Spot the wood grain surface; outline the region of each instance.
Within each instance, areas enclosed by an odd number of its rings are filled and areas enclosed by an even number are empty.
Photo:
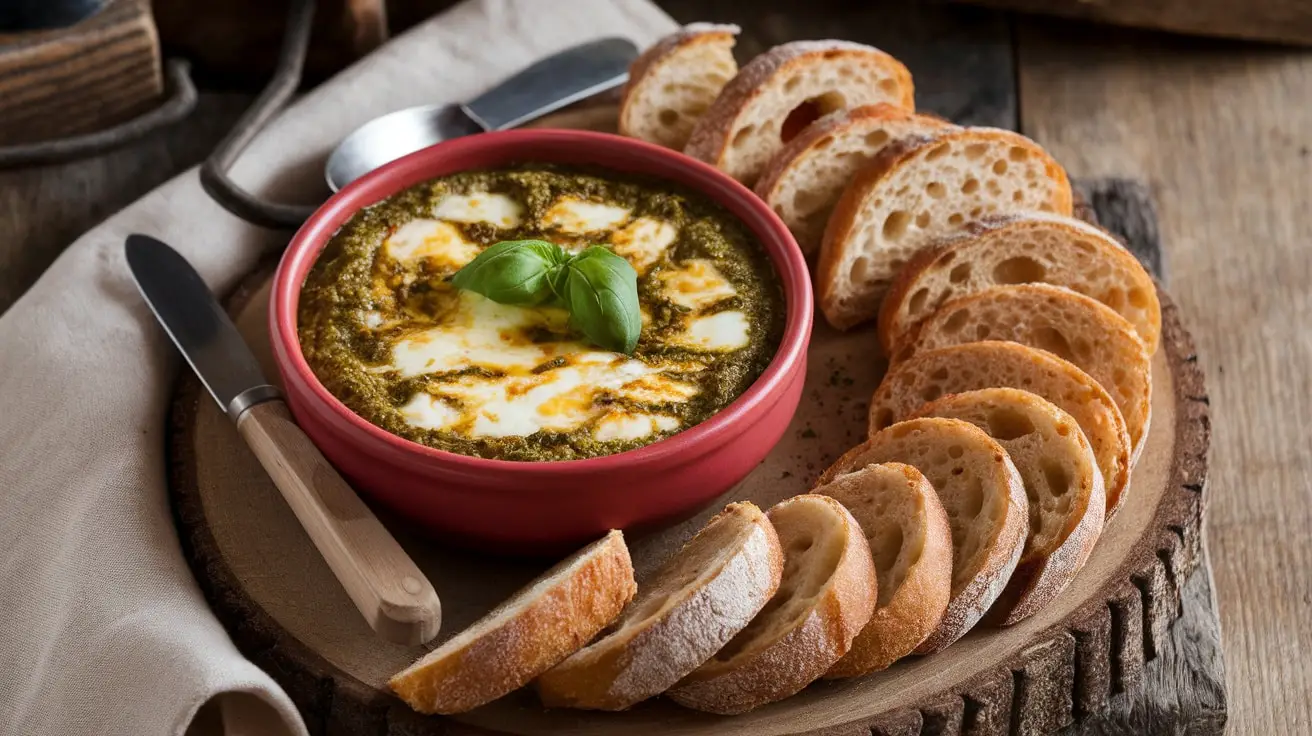
[[[247,89],[262,86],[273,71],[285,28],[288,4],[285,0],[228,0],[204,2],[193,0],[153,0],[152,4],[163,47],[170,56],[180,56],[192,61],[197,81],[213,87]],[[321,81],[383,43],[389,37],[388,8],[384,0],[317,0],[315,16],[305,68],[305,79],[312,84]],[[423,0],[428,6],[426,16],[452,4],[454,0]]]
[[[1230,721],[1235,733],[1288,734],[1312,732],[1312,576],[1312,311],[1312,57],[1306,52],[1184,40],[1137,32],[1084,29],[1064,22],[1022,24],[1018,38],[1023,126],[1077,176],[1133,176],[1149,183],[1157,201],[1165,253],[1171,262],[1173,293],[1193,330],[1208,375],[1215,434],[1209,531],[1228,673]]]
[[[113,0],[95,16],[67,28],[17,34],[0,34],[0,145],[41,141],[101,129],[142,112],[157,102],[164,89],[159,44],[148,0]]]
[[[1152,0],[964,0],[970,2],[1027,12],[1051,14],[1077,19],[1166,30],[1183,33],[1305,44],[1312,44],[1312,4],[1304,0],[1200,0],[1174,1]]]
[[[195,112],[181,124],[167,128],[113,151],[77,161],[22,169],[0,170],[0,315],[29,288],[62,251],[88,229],[173,176],[202,160],[254,98],[250,94],[202,94]]]

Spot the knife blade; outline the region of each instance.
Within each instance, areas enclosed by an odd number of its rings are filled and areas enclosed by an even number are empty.
[[[149,236],[134,234],[125,239],[125,253],[130,272],[148,306],[211,395],[232,420],[347,593],[371,627],[383,637],[404,644],[421,644],[434,638],[440,627],[440,600],[426,576],[296,424],[276,387],[269,384],[245,341],[192,266],[170,246]]]
[[[141,294],[154,315],[207,390],[234,422],[245,409],[259,402],[281,397],[279,390],[267,382],[258,363],[236,328],[192,266],[170,246],[150,236],[133,234],[126,237],[125,252],[130,271]]]

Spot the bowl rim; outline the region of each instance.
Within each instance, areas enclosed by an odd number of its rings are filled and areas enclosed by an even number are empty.
[[[389,163],[356,180],[330,197],[295,233],[277,266],[270,294],[269,327],[275,361],[287,384],[295,379],[326,409],[360,434],[349,441],[366,440],[372,450],[438,462],[453,470],[516,475],[551,475],[622,470],[676,456],[699,455],[779,394],[805,359],[813,321],[814,303],[809,270],[799,246],[777,214],[747,187],[712,166],[678,152],[632,138],[594,131],[559,129],[524,129],[476,134],[443,141]],[[539,143],[580,147],[595,151],[628,149],[632,159],[654,158],[661,173],[636,172],[695,190],[728,210],[758,238],[779,276],[784,291],[785,325],[780,344],[764,371],[743,393],[703,422],[658,441],[611,455],[564,460],[520,461],[478,457],[439,449],[393,434],[361,417],[325,388],[307,363],[299,342],[296,317],[302,283],[329,239],[357,212],[418,183],[447,174],[430,173],[442,159],[484,149],[509,148]],[[604,164],[591,164],[617,171],[626,170]],[[503,165],[512,165],[515,157],[509,156]]]

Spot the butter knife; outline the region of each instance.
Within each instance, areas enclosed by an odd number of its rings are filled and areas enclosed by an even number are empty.
[[[278,389],[266,381],[253,354],[199,275],[183,257],[163,242],[135,233],[126,237],[125,252],[131,274],[152,312],[211,395],[232,420],[368,624],[384,639],[405,644],[421,644],[434,638],[440,627],[440,601],[427,577],[295,423]]]

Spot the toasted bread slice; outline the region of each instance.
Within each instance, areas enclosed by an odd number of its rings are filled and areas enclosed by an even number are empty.
[[[818,252],[826,223],[845,186],[859,170],[869,164],[888,143],[907,137],[935,135],[958,127],[942,119],[914,112],[888,103],[877,103],[831,113],[813,123],[781,148],[769,162],[754,189],[781,218],[793,234],[805,254]]]
[[[989,619],[1009,626],[1035,613],[1057,596],[1082,568],[1101,533],[1105,514],[1105,494],[1102,476],[1088,442],[1074,418],[1046,400],[1030,392],[1009,388],[990,388],[949,395],[921,407],[915,415],[961,419],[983,429],[1005,449],[1021,475],[1028,501],[1029,534],[1019,562],[1006,588],[989,612]]]
[[[833,497],[848,509],[864,530],[873,556],[878,582],[878,605],[868,624],[855,638],[850,649],[823,677],[828,678],[856,677],[880,670],[909,654],[937,629],[946,611],[952,588],[952,538],[947,516],[932,484],[914,467],[900,463],[872,464],[837,476],[825,484],[817,486],[812,492]]]
[[[914,330],[894,352],[894,363],[919,351],[985,339],[1011,341],[1043,349],[1073,363],[1099,382],[1113,397],[1124,418],[1132,446],[1131,463],[1136,461],[1147,436],[1151,414],[1150,356],[1132,325],[1108,306],[1065,288],[1040,283],[996,287],[948,302]]]
[[[862,528],[840,502],[827,496],[805,494],[783,501],[769,510],[768,516],[784,551],[784,566],[779,589],[748,627],[666,694],[684,707],[720,714],[737,714],[792,695],[822,675],[849,650],[854,637],[870,620],[877,598],[875,567]]]
[[[537,679],[537,688],[544,705],[604,710],[622,710],[664,691],[705,662],[747,626],[778,589],[784,560],[777,536],[767,517],[753,503],[731,503],[678,552],[643,588],[611,633],[569,657]]]
[[[898,276],[879,314],[879,338],[886,352],[892,351],[912,327],[939,309],[945,302],[997,286],[1021,283],[1045,283],[1068,288],[1095,299],[1115,310],[1133,325],[1150,356],[1156,351],[1161,327],[1160,306],[1154,282],[1138,260],[1110,234],[1081,220],[1045,213],[990,217],[971,226],[969,233],[941,241],[913,258]]]
[[[876,463],[899,462],[914,466],[932,483],[947,514],[953,542],[951,598],[939,626],[914,650],[920,654],[938,651],[959,639],[979,621],[1002,592],[1021,555],[1026,536],[1027,500],[1020,475],[1002,447],[976,426],[956,419],[920,418],[898,423],[870,437],[865,443],[847,452],[822,474],[819,483],[826,484],[845,473]]]
[[[913,82],[909,70],[893,57],[872,47],[845,41],[797,41],[777,46],[749,61],[727,85],[695,125],[684,152],[717,167],[751,187],[764,168],[780,148],[814,120],[837,110],[885,101],[906,110],[914,110]]]
[[[391,678],[388,684],[401,699],[421,713],[453,714],[468,711],[518,689],[572,654],[618,617],[637,590],[629,553],[621,532],[612,530],[607,536],[562,561],[478,621]]]
[[[623,89],[619,111],[618,128],[620,133],[678,150],[685,147],[694,125],[727,83],[737,72],[737,65],[732,54],[735,37],[741,30],[737,25],[695,23],[686,26],[661,40],[638,57],[630,67],[629,79]]]
[[[1072,211],[1072,192],[1064,169],[1036,143],[1014,132],[988,128],[969,128],[928,138],[907,138],[885,148],[872,164],[854,177],[838,200],[823,236],[817,279],[820,305],[829,323],[843,330],[877,316],[881,301],[896,275],[915,255],[939,239],[965,231],[969,223],[991,214],[1045,210],[1069,216]]]
[[[1124,420],[1112,397],[1100,384],[1076,366],[1048,352],[1011,342],[983,341],[921,351],[891,368],[872,398],[870,413],[870,432],[874,434],[915,412],[920,406],[944,395],[985,388],[1004,387],[1022,388],[1045,398],[1075,418],[1092,447],[1105,483],[1108,519],[1114,513],[1129,482],[1130,443]]]

